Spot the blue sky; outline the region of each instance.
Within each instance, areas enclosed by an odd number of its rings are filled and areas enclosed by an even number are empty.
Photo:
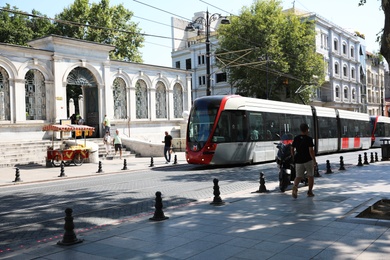
[[[110,0],[111,5],[123,3],[126,8],[134,12],[134,22],[138,23],[143,33],[154,35],[160,35],[166,37],[171,37],[171,29],[170,27],[172,14],[191,19],[195,12],[209,10],[210,13],[220,13],[225,16],[228,13],[239,14],[241,8],[252,4],[253,0],[208,0],[206,1],[198,0]],[[291,8],[294,3],[296,8],[306,11],[314,12],[340,26],[349,30],[362,32],[366,37],[367,50],[372,51],[379,51],[379,45],[375,42],[376,34],[382,30],[384,22],[384,15],[380,8],[381,1],[377,0],[368,0],[366,6],[358,7],[358,0],[282,0],[283,9]],[[147,64],[166,66],[171,67],[171,40],[152,37],[145,37],[145,47],[141,49],[143,60]],[[48,16],[53,17],[74,2],[73,0],[60,0],[56,1],[50,0],[0,0],[0,6],[4,7],[7,2],[12,6],[17,6],[21,11],[30,12],[33,8]],[[95,0],[90,0],[90,2],[99,2]],[[153,6],[157,8],[149,7]]]

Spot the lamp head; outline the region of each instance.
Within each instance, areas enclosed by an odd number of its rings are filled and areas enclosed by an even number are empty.
[[[221,24],[230,24],[230,20],[225,17],[222,17],[221,22]]]
[[[195,31],[195,29],[193,25],[191,24],[190,24],[186,26],[185,31],[192,31],[190,32]]]

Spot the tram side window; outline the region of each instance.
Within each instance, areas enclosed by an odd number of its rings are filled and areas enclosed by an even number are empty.
[[[263,121],[263,117],[261,113],[257,112],[250,112],[248,113],[249,117],[250,137],[250,140],[253,141],[260,141],[265,140],[264,125]]]
[[[229,127],[228,127],[230,124],[230,120],[229,115],[226,110],[221,113],[221,115],[217,124],[216,129],[212,138],[213,142],[218,143],[226,142],[230,141]]]
[[[384,135],[382,136],[386,137],[389,137],[390,135],[390,124],[387,124],[383,123],[384,127]]]
[[[343,119],[339,121],[341,122],[342,135],[344,137],[366,137],[370,136],[370,127],[369,122],[357,120]]]
[[[269,141],[274,140],[280,140],[280,137],[277,136],[280,134],[280,117],[281,115],[277,113],[266,113],[264,116],[265,128],[264,126],[265,136],[265,140]]]
[[[231,141],[233,142],[237,142],[246,141],[247,139],[247,135],[248,131],[247,127],[246,116],[245,111],[232,111],[230,116],[231,118],[230,130],[231,136]]]
[[[223,111],[217,124],[215,132],[213,136],[213,142],[221,143],[222,142],[237,142],[246,141],[248,133],[246,116],[245,111]]]
[[[299,135],[301,133],[300,129],[300,125],[303,123],[307,123],[311,129],[312,125],[312,118],[311,116],[299,115],[294,115],[286,114],[286,122],[283,126],[284,128],[282,133],[280,134],[289,133],[293,134],[293,136]]]
[[[318,123],[319,129],[318,134],[319,132],[319,138],[323,139],[326,138],[337,138],[337,134],[336,127],[335,127],[337,124],[336,118],[324,117],[318,117]]]
[[[365,137],[370,137],[371,135],[371,130],[369,122],[363,121],[358,121],[360,126],[362,130],[362,135],[360,136]]]

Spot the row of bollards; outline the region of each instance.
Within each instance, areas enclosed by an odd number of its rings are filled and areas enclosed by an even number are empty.
[[[60,169],[60,175],[57,177],[67,177],[67,175],[65,173],[65,166],[64,162],[61,162]],[[16,171],[15,176],[15,180],[11,182],[13,182],[17,183],[18,182],[22,182],[21,178],[20,177],[20,170],[19,168],[15,168]],[[103,173],[102,163],[100,160],[98,163],[98,169],[96,173]],[[125,158],[123,162],[123,168],[120,170],[128,170],[127,164],[127,160]],[[149,167],[154,167],[154,161],[153,157],[151,157],[151,161]],[[173,164],[178,164],[177,159],[177,155],[175,155]]]
[[[378,162],[378,156],[377,152],[375,152],[375,156],[374,158],[374,154],[372,151],[370,157],[370,162],[368,162],[368,157],[366,152],[364,152],[363,163],[362,161],[362,157],[359,153],[358,158],[358,162],[357,166],[370,165],[368,164]]]
[[[65,233],[62,240],[57,243],[59,245],[71,245],[82,242],[83,240],[76,237],[74,230],[74,226],[72,213],[72,209],[68,208],[65,211],[66,215],[65,220],[65,226],[64,224]],[[155,211],[153,217],[149,218],[149,220],[154,221],[162,221],[170,218],[164,215],[163,209],[162,194],[159,190],[154,194],[156,195],[155,202]],[[210,205],[218,206],[226,204],[222,200],[220,195],[219,180],[215,178],[213,180],[213,193],[214,197]],[[260,171],[260,182],[259,190],[256,191],[256,193],[262,193],[269,192],[266,188],[265,184],[265,180],[264,173]],[[329,174],[334,172],[331,169],[330,161],[328,159],[326,162],[326,173]],[[343,156],[340,156],[340,166],[339,170],[345,171]],[[358,155],[358,166],[363,166],[361,155]],[[367,158],[367,153],[364,153],[364,164],[369,164]],[[17,172],[17,178],[20,178],[19,170],[20,169],[16,168]],[[320,176],[318,172],[318,167],[316,167],[315,175]],[[374,156],[371,152],[371,161],[374,162]],[[153,157],[151,157],[151,167],[153,164]],[[126,159],[124,163],[124,169],[126,166]],[[377,161],[377,153],[375,157]],[[15,182],[17,181],[15,178]],[[101,164],[100,169],[101,171]]]
[[[73,221],[74,219],[72,215],[73,211],[71,208],[66,208],[65,213],[65,220],[64,229],[65,231],[62,240],[57,242],[57,245],[66,246],[72,245],[83,242],[83,239],[78,239],[74,230],[75,226]],[[163,211],[162,192],[158,191],[154,194],[156,195],[155,202],[155,211],[153,217],[149,218],[149,220],[154,221],[162,221],[170,218],[165,215]],[[213,181],[214,185],[213,187],[214,193],[213,191],[214,197],[213,202],[210,203],[211,205],[218,206],[226,204],[222,200],[220,196],[220,192],[218,182],[220,181],[214,177]]]

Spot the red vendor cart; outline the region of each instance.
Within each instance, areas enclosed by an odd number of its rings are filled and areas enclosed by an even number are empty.
[[[52,165],[57,167],[64,163],[64,165],[70,165],[72,162],[76,165],[81,165],[84,161],[84,160],[89,158],[89,150],[91,149],[86,147],[86,136],[92,136],[95,129],[92,127],[84,125],[65,125],[56,124],[52,125],[47,125],[43,127],[43,131],[53,131],[53,141],[52,146],[47,148],[47,156],[46,160],[52,163]],[[54,140],[56,132],[60,132],[61,140],[62,141],[65,132],[68,136],[72,136],[72,132],[74,132],[75,139],[75,145],[68,146],[64,143],[62,143],[59,149],[54,149]],[[78,144],[76,136],[84,136],[84,144]]]

